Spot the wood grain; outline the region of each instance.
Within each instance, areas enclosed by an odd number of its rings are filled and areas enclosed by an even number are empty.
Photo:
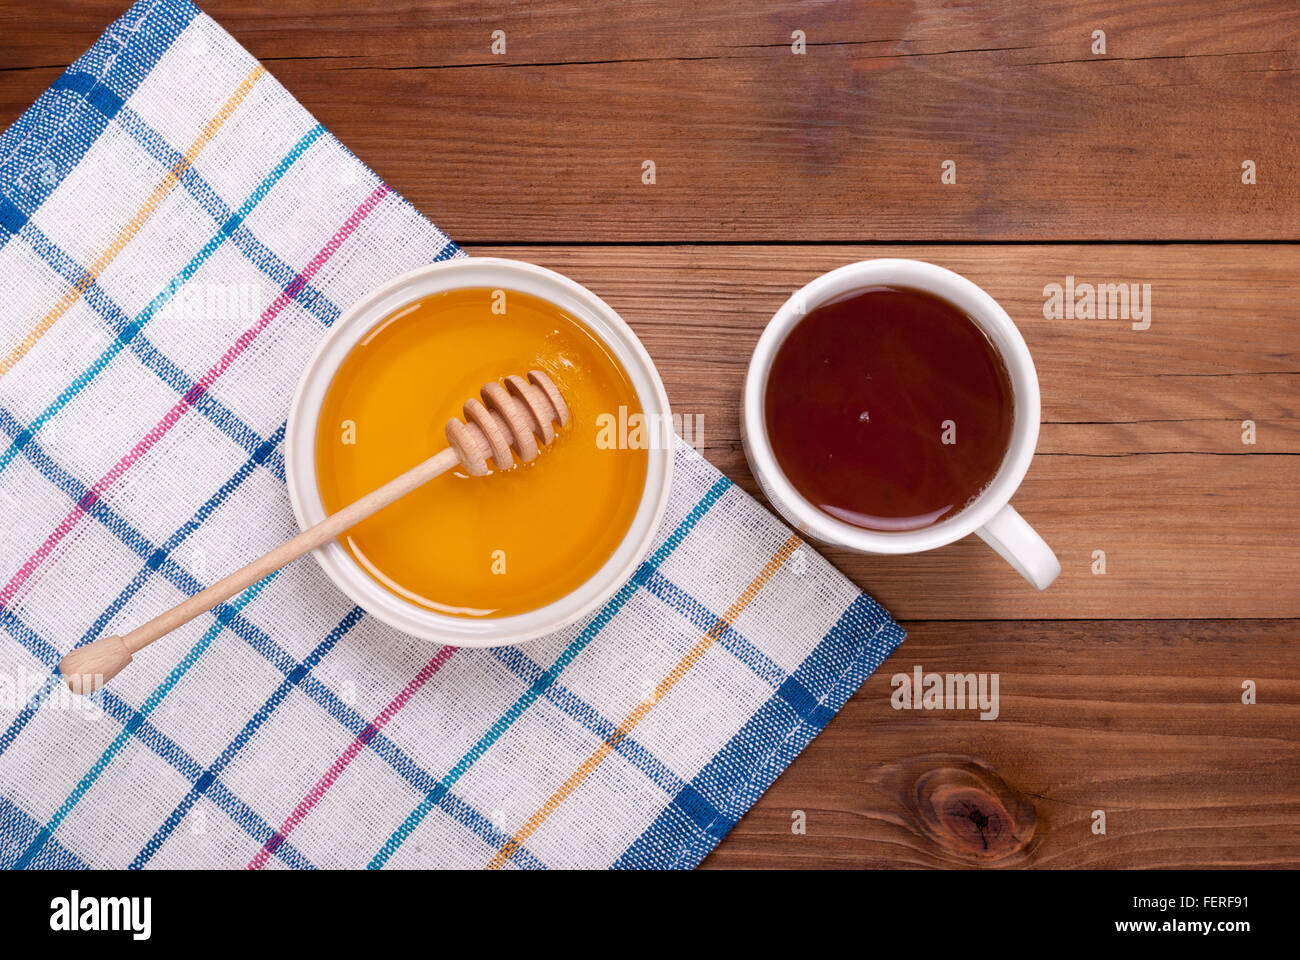
[[[1295,654],[1296,622],[1269,621],[1141,622],[909,623],[909,637],[706,860],[707,867],[866,867],[1009,866],[1078,867],[1300,866],[1300,669]],[[1024,803],[1015,823],[1034,827],[1025,844],[1005,839],[987,852],[955,829],[932,831],[917,786],[936,770],[951,784],[953,770],[973,763],[1006,785],[1003,804]],[[928,672],[998,672],[1000,712],[996,720],[982,721],[974,711],[893,710],[891,675],[909,673],[916,664]],[[1258,703],[1242,704],[1242,680],[1256,680]],[[1106,835],[1092,833],[1096,809],[1106,811]],[[806,815],[806,834],[792,833],[795,810]]]
[[[1300,235],[1300,171],[1294,115],[1300,95],[1300,7],[1288,0],[1237,5],[1205,0],[984,3],[920,0],[798,5],[768,0],[737,6],[634,0],[601,3],[599,17],[571,2],[485,7],[474,0],[426,0],[412,3],[214,0],[204,8],[268,65],[291,92],[378,173],[461,242],[897,240],[1294,239]],[[60,1],[25,6],[0,31],[0,125],[9,123],[124,7],[122,0]],[[957,162],[957,184],[940,184],[942,161]],[[1241,184],[1241,163],[1257,163],[1257,185]],[[1107,32],[1107,54],[1090,53],[1095,29]],[[808,36],[806,56],[790,51],[795,28]],[[489,50],[494,29],[506,31],[506,54]],[[640,181],[645,159],[657,164],[653,187]]]
[[[737,406],[749,352],[767,320],[789,293],[825,269],[868,256],[913,256],[964,272],[1005,305],[1030,342],[1044,392],[1040,451],[1015,503],[1059,551],[1065,573],[1047,593],[1037,594],[974,538],[925,555],[886,560],[831,552],[832,561],[902,618],[910,637],[706,860],[707,867],[1300,866],[1300,619],[1300,433],[1300,248],[1290,243],[1206,244],[1182,241],[1296,241],[1300,216],[1300,7],[1288,0],[1224,4],[1210,0],[975,2],[952,0],[714,5],[660,0],[482,5],[471,0],[209,1],[202,5],[366,162],[473,253],[496,253],[553,266],[591,287],[631,322],[658,363],[676,410],[704,418],[704,455],[755,493],[738,441]],[[0,126],[7,125],[126,8],[126,0],[47,0],[0,5]],[[999,674],[1000,717],[987,723],[970,712],[892,710],[890,676],[919,665],[926,671]],[[1044,319],[1043,285],[1079,280],[1152,284],[1152,324]],[[792,30],[807,32],[808,55],[791,55]],[[942,160],[956,160],[957,184],[940,184]],[[489,52],[492,30],[506,30],[507,54]],[[1256,161],[1258,184],[1240,183],[1244,159]],[[1241,703],[1242,681],[1257,682],[1258,704]],[[1095,29],[1107,31],[1107,54],[1089,51]],[[1258,443],[1242,445],[1242,420],[1254,420]],[[805,812],[807,834],[791,833],[792,811]],[[656,161],[655,185],[640,182],[645,159]],[[1106,551],[1106,575],[1090,572],[1096,549]],[[1091,832],[1097,809],[1107,811],[1107,835]]]
[[[904,557],[865,557],[834,550],[826,553],[846,574],[872,591],[897,616],[904,619],[1300,617],[1300,414],[1300,322],[1300,248],[1289,246],[974,246],[970,247],[756,247],[472,248],[472,252],[529,259],[571,275],[608,301],[639,333],[664,377],[674,412],[703,419],[703,453],[750,492],[757,493],[739,442],[738,403],[750,353],[768,319],[794,290],[827,268],[870,257],[904,255],[943,264],[972,278],[1002,303],[1017,322],[1035,358],[1043,394],[1041,450],[1014,503],[1058,552],[1064,573],[1047,592],[1037,593],[974,536],[938,551]],[[1095,281],[1151,284],[1151,328],[1135,331],[1130,320],[1044,320],[1043,288],[1069,274]],[[1242,422],[1255,421],[1257,443],[1242,444]],[[1106,553],[1106,574],[1092,574],[1094,550]]]

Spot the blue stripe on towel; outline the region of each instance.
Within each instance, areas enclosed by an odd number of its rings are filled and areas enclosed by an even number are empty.
[[[128,869],[142,869],[161,847],[197,801],[211,786],[262,725],[300,682],[363,616],[361,608],[353,607],[338,624],[302,662],[299,667],[285,678],[216,759],[203,773],[190,790],[131,862]]]
[[[0,795],[0,869],[6,869],[18,855],[18,851],[25,849],[41,829],[40,823],[7,797]],[[47,844],[39,856],[33,859],[31,866],[42,869],[88,869],[86,864],[56,841]]]
[[[263,439],[209,391],[203,391],[192,403],[193,408],[212,423],[247,452],[252,454],[265,444]],[[129,346],[142,363],[181,397],[191,396],[196,383],[187,373],[160,351],[140,332],[130,339]],[[86,272],[50,239],[29,222],[19,235],[43,260],[73,286],[78,285]],[[82,299],[103,318],[115,336],[120,336],[130,324],[130,319],[108,295],[97,280],[85,287]],[[282,455],[275,451],[265,464],[282,483],[285,477]]]
[[[375,855],[369,865],[369,869],[381,869],[452,786],[513,724],[580,652],[588,646],[618,612],[644,584],[646,579],[655,572],[732,484],[724,475],[716,481],[654,553],[642,563],[633,576],[565,649],[548,670],[529,687],[414,809]]]
[[[154,690],[79,782],[64,802],[14,865],[13,869],[25,869],[63,821],[126,744],[135,731],[162,701],[223,630],[230,618],[230,611],[223,611],[214,623],[168,675]],[[255,599],[277,574],[277,571],[250,587],[233,600],[229,607],[234,611],[241,610]]]
[[[614,868],[690,868],[696,866],[717,844],[786,767],[818,733],[905,636],[901,628],[865,593],[856,597],[823,639],[791,676],[801,692],[791,703],[790,691],[778,689],[730,741],[717,753],[614,864]]]
[[[189,0],[156,0],[134,5],[100,37],[98,41],[63,73],[0,137],[0,237],[1,247],[21,228],[80,161],[117,112],[199,11]]]
[[[236,229],[306,150],[326,131],[318,123],[304,135],[250,195],[236,214],[232,216],[192,258],[189,262],[149,304],[133,322],[123,329],[98,358],[84,371],[34,420],[16,437],[0,458],[0,472],[5,469],[37,432],[105,369],[111,361],[192,276]]]

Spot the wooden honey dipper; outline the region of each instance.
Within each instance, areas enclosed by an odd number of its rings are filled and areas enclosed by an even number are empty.
[[[488,458],[497,469],[509,469],[516,453],[523,463],[536,458],[540,444],[549,445],[555,438],[554,422],[563,428],[569,421],[568,407],[552,381],[541,371],[531,370],[527,380],[517,376],[505,377],[505,385],[493,381],[482,387],[483,402],[472,398],[464,405],[465,423],[452,417],[445,427],[449,447],[304,531],[235,572],[123,636],[106,636],[67,654],[58,666],[69,688],[76,693],[92,693],[128,665],[137,652],[164,635],[227,600],[292,561],[331,540],[388,505],[458,465],[475,477],[489,473]]]

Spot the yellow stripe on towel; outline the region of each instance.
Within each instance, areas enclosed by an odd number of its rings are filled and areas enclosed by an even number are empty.
[[[142,206],[109,246],[84,273],[77,282],[0,363],[0,378],[18,363],[69,308],[73,306],[137,234],[164,199],[180,181],[185,172],[247,96],[257,82],[266,72],[260,63],[248,75],[181,157],[171,168]]]
[[[730,607],[704,636],[686,653],[649,696],[633,709],[610,736],[601,744],[508,842],[497,853],[488,865],[488,869],[500,869],[520,847],[604,760],[659,701],[663,699],[725,631],[729,628],[789,557],[803,542],[793,534],[776,552]]]

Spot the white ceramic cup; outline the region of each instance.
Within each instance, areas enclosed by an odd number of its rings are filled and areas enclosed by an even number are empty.
[[[1060,572],[1060,563],[1051,549],[1009,503],[1027,470],[1035,449],[1040,423],[1040,393],[1033,361],[1018,329],[1002,307],[973,282],[947,269],[926,262],[902,259],[876,259],[843,266],[820,276],[795,293],[777,312],[760,338],[747,371],[741,418],[742,439],[750,466],[768,500],[799,532],[824,543],[872,554],[903,554],[935,549],[975,532],[1040,591],[1052,583]],[[774,458],[766,426],[765,395],[773,359],[790,330],[811,310],[828,301],[876,284],[923,290],[947,301],[971,317],[992,340],[1008,371],[1013,391],[1013,427],[1008,451],[993,479],[976,499],[955,515],[923,529],[900,532],[870,531],[838,520],[817,508],[794,488]]]
[[[654,364],[631,328],[602,300],[576,282],[545,268],[503,258],[471,257],[421,267],[383,285],[344,311],[305,369],[292,402],[285,444],[288,491],[297,522],[304,529],[326,517],[316,476],[315,445],[320,411],[328,388],[343,359],[384,317],[420,298],[453,289],[482,288],[524,292],[551,302],[584,324],[613,353],[629,377],[648,422],[669,423],[668,397]],[[465,618],[442,614],[404,599],[376,582],[336,540],[313,552],[316,560],[337,587],[373,616],[410,635],[457,646],[486,647],[519,643],[558,630],[603,604],[633,573],[647,553],[667,505],[673,466],[672,444],[654,444],[649,452],[645,486],[631,525],[616,550],[591,578],[567,595],[541,608],[515,615],[492,618]],[[521,370],[501,370],[501,376],[527,373]]]

